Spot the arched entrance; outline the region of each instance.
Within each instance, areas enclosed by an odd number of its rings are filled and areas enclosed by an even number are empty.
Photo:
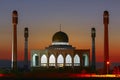
[[[55,66],[55,56],[52,54],[49,58],[49,66]]]
[[[42,55],[41,60],[41,66],[47,66],[47,59],[46,55]]]
[[[88,55],[87,54],[83,54],[83,66],[88,67],[89,64],[88,59]]]
[[[80,66],[80,58],[77,53],[74,57],[74,66]]]
[[[38,66],[39,64],[39,58],[37,54],[33,54],[33,59],[32,57],[33,61],[32,59],[33,63],[32,61],[33,66]]]
[[[59,67],[63,67],[64,59],[62,55],[60,54],[57,59],[57,66]]]
[[[66,62],[65,61],[66,65],[67,66],[72,66],[72,59],[70,55],[69,54],[66,56],[66,60],[65,58]]]

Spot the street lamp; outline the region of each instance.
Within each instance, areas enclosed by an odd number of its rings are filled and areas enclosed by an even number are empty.
[[[108,60],[107,63],[107,75],[109,72],[108,68],[110,63]]]

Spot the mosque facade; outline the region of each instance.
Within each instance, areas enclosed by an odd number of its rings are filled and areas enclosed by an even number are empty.
[[[65,32],[61,31],[59,31],[55,33],[52,38],[52,44],[47,47],[43,50],[31,50],[31,67],[54,67],[56,68],[69,66],[67,67],[90,67],[90,49],[76,49],[75,47],[71,47],[73,46],[69,44],[69,40],[68,36]]]

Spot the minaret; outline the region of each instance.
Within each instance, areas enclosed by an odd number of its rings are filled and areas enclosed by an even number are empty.
[[[18,18],[18,14],[16,10],[15,9],[12,13],[12,19],[13,29],[12,42],[12,65],[11,66],[13,70],[17,70],[17,30]]]
[[[92,42],[92,64],[91,68],[92,66],[92,71],[96,71],[96,64],[95,51],[95,42],[96,32],[95,28],[91,28],[91,32]]]
[[[25,43],[24,48],[24,68],[27,69],[28,69],[28,30],[27,26],[24,30]]]
[[[109,12],[108,11],[104,11],[103,17],[104,31],[104,69],[105,73],[109,73],[109,66],[110,68],[109,63],[109,44],[108,31],[109,17]]]

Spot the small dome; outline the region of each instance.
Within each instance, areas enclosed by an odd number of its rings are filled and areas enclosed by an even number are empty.
[[[69,40],[67,34],[61,31],[57,32],[53,35],[52,42],[68,42]]]

